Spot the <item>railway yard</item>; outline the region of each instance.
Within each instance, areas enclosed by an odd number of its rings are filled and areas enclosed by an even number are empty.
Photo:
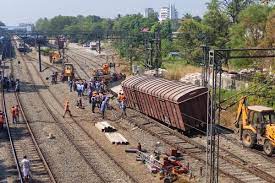
[[[207,114],[206,109],[207,88],[144,76],[127,77],[121,84],[128,101],[127,106],[127,116],[124,116],[117,104],[116,97],[121,91],[114,90],[111,86],[120,85],[121,81],[116,82],[108,88],[109,107],[103,120],[98,108],[93,113],[87,92],[82,98],[83,107],[75,106],[79,99],[76,92],[71,92],[67,82],[61,81],[58,76],[55,85],[50,80],[53,73],[60,75],[63,71],[63,63],[55,64],[51,63],[48,56],[41,56],[42,66],[42,72],[39,71],[38,53],[36,48],[31,47],[31,51],[24,53],[17,49],[19,37],[14,35],[12,41],[16,55],[13,59],[2,61],[1,69],[2,78],[12,76],[20,81],[20,92],[15,92],[13,88],[7,89],[2,85],[1,108],[5,117],[5,128],[0,133],[0,182],[23,182],[23,175],[21,161],[26,154],[31,163],[31,182],[141,182],[159,182],[172,181],[174,173],[160,173],[159,169],[164,166],[166,158],[175,158],[180,165],[176,165],[180,173],[176,173],[176,182],[205,182],[207,178],[208,161],[206,155],[208,143],[205,130]],[[275,182],[275,155],[268,156],[261,150],[245,147],[235,133],[222,127],[219,133],[220,147],[217,156],[219,160],[218,174],[220,182],[255,183],[268,183]],[[67,48],[64,55],[66,62],[73,65],[75,77],[80,81],[90,81],[96,69],[107,63],[106,58],[100,57],[96,52],[80,46],[75,45]],[[127,139],[127,143],[111,143],[104,133],[96,125],[103,121],[107,122]],[[14,124],[10,109],[16,105],[20,106],[19,121]],[[72,117],[64,116],[64,101],[69,101]],[[112,55],[112,51],[107,49],[102,53]],[[201,133],[189,134],[194,128]],[[159,160],[152,155],[158,153]]]

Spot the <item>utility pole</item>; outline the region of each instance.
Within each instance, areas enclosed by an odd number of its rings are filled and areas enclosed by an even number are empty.
[[[209,46],[205,45],[202,45],[201,47],[203,51],[203,58],[201,66],[202,64],[202,86],[207,87],[209,79],[209,71],[210,73],[209,68],[209,48],[210,50]]]
[[[133,49],[132,51],[133,47],[133,46],[130,42],[129,49],[130,49],[129,52],[130,65],[131,73],[130,71],[131,75],[133,75],[133,58],[132,60],[133,54]]]
[[[26,47],[25,40],[23,38],[24,51],[24,55],[26,55]]]
[[[38,33],[36,39],[36,44],[38,44],[38,53],[39,67],[39,72],[42,72],[41,59],[41,41],[38,36]]]
[[[99,35],[98,38],[98,53],[101,54],[101,41]]]
[[[155,51],[156,49],[155,54],[155,63],[154,63],[156,71],[156,75],[158,78],[159,69],[161,65],[161,41],[160,28],[159,28],[155,35]]]
[[[39,71],[42,72],[41,59],[41,46],[40,41],[38,41],[38,45],[39,59]]]

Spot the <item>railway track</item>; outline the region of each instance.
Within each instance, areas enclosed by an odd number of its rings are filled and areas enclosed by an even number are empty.
[[[62,69],[52,64],[51,64],[44,62],[40,63],[46,68],[44,70],[48,68],[49,68],[53,71],[52,72],[58,71],[56,72],[62,73],[63,71]],[[36,62],[38,63],[37,59],[27,54],[28,55],[23,55],[25,56],[31,60]],[[78,79],[82,80],[83,78],[82,79],[78,71],[75,69],[75,73]]]
[[[92,75],[89,75],[82,67],[77,61],[76,59],[71,56],[67,54],[66,56],[72,60],[80,69],[84,74],[86,76],[84,77],[91,78]],[[80,77],[81,78],[79,74],[78,72],[78,77]]]
[[[95,68],[101,67],[99,68],[103,67],[101,66],[103,65],[97,62],[93,62],[95,61],[93,59],[83,55],[84,54],[80,54],[71,50],[70,51],[72,54],[87,60],[90,61],[92,61],[92,63],[90,62],[91,65]],[[98,61],[101,59],[97,58]],[[104,63],[106,63],[105,61]]]
[[[231,152],[221,146],[219,155],[220,159],[220,164],[219,171],[236,182],[275,182],[275,177],[270,172],[269,174],[271,168],[275,174],[275,166],[273,163],[275,162],[274,158],[264,157],[271,162],[266,162],[264,166],[261,163],[261,159],[257,159],[257,161],[252,161],[255,160],[253,154],[250,155],[250,158],[246,158],[244,161],[242,154],[236,152]],[[169,145],[176,148],[181,151],[186,155],[199,160],[205,163],[205,157],[206,149],[205,145],[200,144],[197,142],[175,131],[170,129],[163,125],[153,122],[147,122],[151,119],[148,118],[144,124],[139,123],[139,120],[135,120],[137,116],[132,118],[128,118],[127,121],[134,124],[141,129],[156,137],[157,137]],[[85,57],[77,53],[73,53],[83,57]],[[81,70],[86,71],[80,66],[79,66]],[[255,153],[257,150],[250,150]],[[260,152],[257,152],[258,155]],[[257,165],[260,164],[260,166]]]
[[[45,100],[40,92],[36,87],[36,90],[41,100],[55,121],[63,132],[80,154],[81,156],[94,172],[100,178],[101,182],[115,182],[106,170],[112,171],[110,167],[106,167],[106,164],[112,164],[122,171],[122,173],[118,171],[116,173],[117,179],[121,178],[117,176],[122,176],[127,177],[127,182],[138,182],[138,180],[134,177],[116,161],[113,158],[85,129],[80,124],[73,116],[72,121],[68,120],[65,120],[65,123],[62,123],[54,113],[49,105]],[[61,109],[63,109],[63,105],[56,97],[50,89],[48,89],[49,94],[54,100]],[[30,70],[25,61],[24,57],[21,55],[25,66],[28,71],[30,79],[34,84],[36,82],[31,74]],[[100,162],[94,157],[99,155],[104,156],[108,156],[108,162]],[[30,63],[34,69],[40,81],[46,86],[46,84],[36,68],[35,69],[34,63]],[[87,141],[91,141],[93,148],[91,151],[91,144],[86,143]],[[81,138],[77,138],[78,134],[83,134]],[[77,128],[79,130],[76,132]]]
[[[3,109],[5,113],[6,123],[8,133],[12,148],[12,150],[15,160],[20,182],[23,182],[19,159],[23,158],[24,155],[27,155],[29,160],[31,161],[32,168],[31,169],[31,176],[33,181],[46,182],[50,182],[55,183],[56,181],[54,176],[46,161],[45,157],[40,149],[38,144],[27,119],[22,105],[20,101],[17,93],[11,93],[5,94],[3,89],[2,94],[2,101]],[[8,117],[6,108],[10,108],[12,104],[18,104],[19,106],[22,118],[22,122],[15,124],[11,123]],[[13,73],[12,66],[11,62],[11,73]],[[8,98],[10,102],[6,102],[6,98]],[[5,69],[5,63],[4,66]]]
[[[205,164],[205,157],[206,147],[203,145],[175,131],[148,118],[144,116],[142,121],[139,114],[130,118],[124,119],[128,122],[137,126],[137,127],[161,140],[167,144],[179,150],[184,153],[187,160],[188,156],[204,162]],[[252,164],[251,161],[244,160],[242,157],[235,154],[237,152],[231,152],[221,147],[219,155],[220,161],[219,171],[236,182],[275,182],[275,177],[270,173],[266,173],[269,172],[267,167],[264,172],[260,167],[256,166],[257,162]],[[273,164],[267,162],[266,167]],[[144,123],[140,122],[143,121]]]

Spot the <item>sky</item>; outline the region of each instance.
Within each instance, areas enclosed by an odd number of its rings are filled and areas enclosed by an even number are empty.
[[[209,0],[0,0],[0,21],[4,22],[7,25],[17,25],[20,23],[35,23],[35,21],[42,17],[46,17],[51,18],[57,15],[65,15],[69,16],[84,15],[97,15],[103,17],[114,18],[119,14],[123,15],[137,13],[143,13],[145,8],[154,8],[157,12],[162,6],[167,6],[171,3],[175,4],[178,11],[180,17],[186,13],[190,13],[195,16],[201,16],[205,13],[206,9],[206,2],[209,2]]]

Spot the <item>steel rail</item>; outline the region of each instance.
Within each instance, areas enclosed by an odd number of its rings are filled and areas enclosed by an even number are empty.
[[[16,98],[17,103],[19,106],[21,110],[21,113],[26,125],[32,141],[36,150],[38,154],[40,159],[41,159],[44,166],[49,176],[52,183],[56,183],[55,177],[54,176],[46,160],[44,155],[41,150],[37,142],[34,134],[29,123],[29,122],[28,118],[27,118],[21,101],[18,93],[16,92],[14,92],[15,100]],[[11,68],[10,66],[11,72],[14,76],[13,64],[11,62]],[[21,55],[20,55],[21,57],[23,56]]]
[[[80,151],[78,146],[70,136],[70,134],[69,133],[63,125],[62,127],[60,122],[53,112],[50,108],[48,104],[35,85],[32,85],[36,91],[38,95],[45,107],[46,107],[47,111],[58,125],[63,132],[70,141],[75,148],[79,153],[80,155],[84,160],[87,164],[93,171],[98,177],[101,181],[102,182],[107,182],[96,169],[90,162],[84,154],[84,153]],[[26,62],[25,58],[21,55],[21,57],[26,68],[29,76],[32,83],[34,83],[34,80],[26,63]],[[42,79],[40,74],[39,74],[37,70],[36,71],[41,80]],[[31,64],[33,64],[32,62]]]
[[[22,183],[24,182],[21,169],[20,167],[20,163],[18,159],[17,153],[15,148],[14,141],[12,137],[10,129],[8,116],[7,113],[5,98],[5,95],[3,85],[3,81],[2,84],[2,108],[5,118],[5,122],[8,134],[9,140],[11,145],[13,156],[15,161],[16,167],[18,174],[20,183]],[[2,71],[2,78],[4,78],[4,74],[5,62],[3,65],[4,67]]]
[[[137,180],[130,175],[128,171],[123,168],[118,162],[114,160],[110,154],[106,151],[105,150],[82,126],[73,118],[72,118],[74,122],[78,125],[79,128],[83,130],[88,137],[93,140],[98,147],[112,160],[128,177],[130,179],[134,182],[138,182]],[[93,167],[93,166],[83,153],[76,147],[78,146],[77,144],[73,142],[73,140],[65,129],[65,127],[62,127],[59,125],[61,129],[70,141],[73,144],[84,159],[86,163],[90,166],[101,180],[103,182],[109,182],[105,180],[105,179],[96,168]],[[36,90],[41,100],[44,104],[48,111],[54,119],[57,124],[60,124],[59,120],[57,118],[48,105],[41,94],[40,93],[36,87]],[[62,109],[63,105],[61,103],[52,92],[49,88],[48,90],[49,92],[60,106]],[[43,83],[45,86],[46,84],[36,68],[37,67],[33,67],[35,68],[36,75],[37,74]],[[24,61],[24,65],[25,65],[27,69],[32,82],[34,82],[32,75],[31,75],[28,67]]]
[[[247,162],[224,148],[220,148],[224,153],[230,155],[230,157],[225,155],[219,154],[219,157],[228,162],[235,165],[240,168],[245,170],[250,173],[253,174],[258,177],[269,182],[274,183],[275,181],[275,177],[260,169]],[[139,128],[157,137],[162,140],[166,143],[178,149],[196,159],[198,158],[199,159],[193,152],[189,152],[178,144],[172,142],[164,138],[163,135],[157,133],[144,126],[139,124],[132,118],[130,120],[128,117],[127,121],[134,124]],[[174,135],[176,137],[181,140],[190,143],[202,151],[200,152],[204,152],[206,151],[206,147],[177,132],[176,132],[168,127],[165,126],[156,122],[152,122],[156,125],[162,129],[170,133],[170,135]],[[225,175],[229,173],[227,173],[220,169],[221,173],[225,174]],[[231,178],[235,179],[234,176],[230,175]],[[144,119],[146,120],[151,123],[149,119]]]
[[[132,176],[125,168],[115,160],[114,159],[95,139],[96,138],[92,137],[86,129],[73,117],[71,118],[80,129],[91,139],[92,139],[97,146],[101,150],[110,158],[113,162],[114,163],[126,174],[128,178],[132,180],[134,182],[140,182]],[[63,106],[62,103],[58,100],[51,90],[48,87],[48,90],[49,92],[59,105],[62,109]],[[36,68],[35,69],[35,70],[37,74],[40,78],[44,85],[46,85],[46,84]]]
[[[230,154],[231,158],[228,157],[220,154],[219,156],[224,160],[229,163],[234,164],[239,167],[246,170],[248,172],[269,182],[275,182],[275,177],[267,173],[252,165],[248,165],[249,163],[232,153],[223,148],[221,148],[221,150],[228,154]],[[186,153],[192,157],[201,161],[206,162],[205,160],[195,155],[191,152],[190,153],[180,146],[174,143],[172,143],[165,139],[163,136],[153,132],[148,132],[151,134],[153,133],[154,136],[156,136],[162,140],[166,143],[177,148],[178,149]],[[197,143],[193,141],[187,137],[183,137],[175,132],[172,132],[179,138],[199,148],[204,152],[206,151],[206,147]],[[237,182],[242,182],[236,177],[232,175],[231,175],[224,171],[220,169],[219,171],[233,180]],[[145,127],[141,125],[137,125],[139,128],[145,130],[143,131],[148,131],[148,128]],[[73,53],[80,56],[85,57],[77,53],[71,52]],[[134,122],[131,119],[127,121]],[[88,59],[92,61],[94,60],[90,59]],[[80,67],[82,70],[84,69]],[[160,125],[162,124],[157,124]]]

